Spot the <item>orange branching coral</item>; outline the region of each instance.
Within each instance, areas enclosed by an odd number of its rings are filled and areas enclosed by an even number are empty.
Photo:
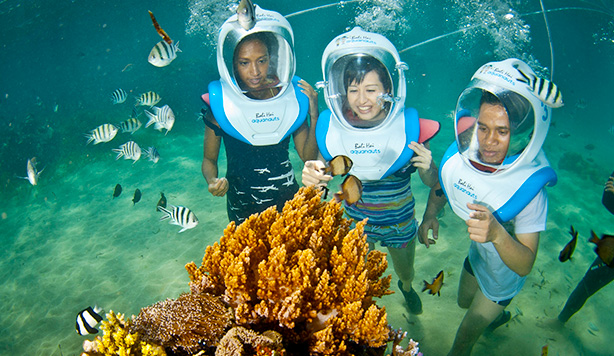
[[[218,298],[201,292],[200,294],[184,294],[175,300],[168,299],[142,309],[137,317],[133,320],[130,328],[131,332],[140,334],[144,341],[170,348],[174,351],[182,351],[190,353],[194,353],[206,347],[215,347],[231,324],[232,315]]]
[[[285,335],[292,335],[293,341],[309,344],[311,354],[344,354],[348,342],[374,347],[382,346],[387,342],[388,334],[385,310],[377,308],[372,299],[389,293],[390,277],[380,278],[387,266],[385,254],[375,251],[369,253],[363,228],[367,221],[359,222],[351,230],[351,221],[344,219],[340,203],[321,201],[321,193],[312,188],[303,188],[287,203],[279,214],[273,206],[259,215],[253,215],[240,225],[229,224],[219,242],[207,247],[201,267],[189,262],[186,268],[190,276],[192,293],[209,293],[220,296],[234,309],[235,323],[258,328],[273,324]],[[314,327],[321,315],[330,315],[322,325]]]

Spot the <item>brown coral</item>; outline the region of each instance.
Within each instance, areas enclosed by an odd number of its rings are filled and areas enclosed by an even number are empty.
[[[142,309],[139,314],[132,322],[130,329],[131,333],[138,333],[144,341],[172,349],[174,351],[181,350],[189,353],[193,353],[206,347],[215,347],[220,340],[231,323],[232,315],[218,298],[207,294],[184,294],[175,300],[168,299]]]
[[[282,343],[282,337],[275,331],[269,331],[259,334],[252,330],[239,326],[229,330],[219,343],[214,356],[238,356],[260,354],[285,354]]]
[[[310,353],[321,354],[344,354],[347,342],[377,347],[384,345],[389,337],[385,310],[377,307],[371,298],[389,294],[390,277],[380,278],[387,266],[384,253],[373,251],[367,256],[368,249],[363,231],[365,221],[357,223],[355,228],[351,230],[351,221],[342,218],[343,212],[339,203],[321,201],[321,194],[311,188],[302,188],[292,200],[286,203],[281,214],[272,207],[258,215],[254,215],[238,226],[230,222],[219,242],[207,248],[201,266],[197,267],[193,262],[187,265],[192,293],[209,293],[220,296],[234,309],[235,321],[240,325],[256,327],[264,325],[276,325],[285,337],[290,334],[296,341],[310,344]],[[317,315],[333,314],[318,331],[309,332],[308,327]]]

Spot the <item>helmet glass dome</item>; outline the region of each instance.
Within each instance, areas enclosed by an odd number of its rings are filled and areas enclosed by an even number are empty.
[[[235,93],[249,99],[268,99],[277,97],[282,95],[290,84],[295,71],[294,41],[292,28],[286,19],[280,14],[276,12],[262,9],[256,5],[255,10],[256,21],[253,28],[246,30],[238,23],[236,15],[231,16],[222,26],[218,35],[217,62],[222,81],[229,85]]]
[[[329,98],[333,108],[339,118],[343,118],[351,126],[363,128],[374,127],[383,122],[387,117],[391,110],[393,88],[391,75],[382,62],[372,56],[364,54],[349,54],[340,58],[331,66],[329,75],[330,81],[330,90],[332,94]]]
[[[224,51],[225,62],[232,79],[232,84],[241,92],[251,98],[260,98],[263,94],[267,97],[277,96],[290,83],[293,75],[294,59],[292,48],[289,43],[278,35],[268,32],[257,32],[242,38],[236,47]]]
[[[533,107],[525,97],[511,90],[500,88],[494,85],[478,79],[473,79],[460,96],[457,105],[455,117],[455,129],[458,148],[463,157],[471,162],[497,170],[512,164],[525,151],[531,140],[534,132],[535,118]]]
[[[390,41],[383,36],[378,34],[364,31],[358,26],[350,31],[336,37],[327,45],[322,58],[322,66],[324,81],[321,83],[325,89],[325,98],[334,118],[346,127],[362,129],[381,127],[392,121],[404,109],[405,93],[405,81],[404,72],[407,68],[406,64],[400,60],[397,50]]]

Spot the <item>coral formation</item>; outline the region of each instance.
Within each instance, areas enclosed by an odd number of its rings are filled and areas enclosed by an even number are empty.
[[[340,203],[321,201],[321,193],[312,188],[302,188],[292,200],[286,203],[281,214],[273,207],[252,216],[238,227],[231,221],[218,243],[207,247],[201,267],[197,267],[193,262],[186,265],[191,281],[192,294],[208,293],[219,296],[234,309],[235,323],[250,328],[272,326],[291,342],[308,344],[310,354],[345,354],[349,342],[376,348],[387,344],[389,331],[385,309],[377,307],[372,298],[391,293],[389,289],[391,276],[380,278],[387,266],[385,254],[374,250],[367,255],[368,248],[363,230],[366,221],[359,222],[351,230],[351,221],[344,219]],[[327,315],[327,319],[322,322],[321,318]]]
[[[141,340],[138,333],[131,333],[130,328],[132,323],[132,319],[124,320],[124,315],[120,313],[116,315],[112,310],[106,314],[106,320],[102,322],[101,328],[104,336],[96,338],[96,345],[88,344],[84,344],[85,355],[91,356],[106,355],[125,355],[148,356],[163,356],[167,354],[162,347]]]
[[[366,221],[358,222],[352,230],[352,222],[344,219],[340,202],[321,202],[321,194],[312,188],[303,188],[286,204],[280,214],[274,207],[252,216],[241,225],[229,224],[219,242],[207,248],[200,268],[192,262],[185,265],[190,277],[191,293],[182,295],[176,300],[168,299],[142,309],[137,317],[125,320],[123,315],[109,312],[102,324],[103,336],[84,344],[84,355],[134,355],[138,356],[179,355],[247,355],[266,356],[305,355],[383,355],[388,342],[393,341],[393,355],[413,356],[418,352],[417,343],[411,341],[408,351],[398,345],[407,333],[390,330],[385,309],[377,306],[372,298],[389,294],[391,276],[381,277],[387,268],[386,255],[378,251],[369,252],[363,229]]]
[[[255,331],[238,326],[229,330],[219,343],[214,356],[238,356],[259,354],[264,355],[270,355],[274,354],[278,355],[285,354],[282,343],[282,338],[280,334],[274,331],[266,331],[261,334],[256,333]]]
[[[189,353],[194,353],[206,347],[215,347],[231,324],[232,315],[218,298],[207,294],[183,294],[177,300],[168,299],[142,309],[139,314],[132,322],[129,330],[133,333],[138,333],[143,341],[153,344],[160,345],[173,351],[181,351]]]

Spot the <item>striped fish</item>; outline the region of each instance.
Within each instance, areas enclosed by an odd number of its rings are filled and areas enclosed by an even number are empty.
[[[150,91],[140,95],[137,99],[135,106],[151,106],[149,107],[156,105],[161,99],[161,97],[156,93],[152,91]]]
[[[87,145],[94,140],[94,145],[103,142],[108,142],[112,140],[116,136],[118,129],[114,125],[110,124],[103,124],[92,130],[89,134],[84,135],[88,138]]]
[[[138,144],[133,141],[128,141],[117,149],[112,149],[113,152],[118,153],[116,160],[117,160],[123,156],[125,160],[126,159],[131,159],[135,162],[140,159],[141,153],[141,149]]]
[[[152,112],[145,110],[143,111],[149,119],[146,125],[146,128],[155,123],[154,129],[161,131],[166,128],[166,134],[171,130],[173,126],[175,121],[175,117],[173,111],[167,104],[162,107],[155,107],[155,106],[151,108]]]
[[[152,49],[148,57],[148,62],[157,67],[163,67],[169,65],[177,56],[177,52],[182,52],[178,47],[179,42],[170,44],[164,41],[159,41]]]
[[[536,96],[545,104],[553,108],[558,108],[563,106],[562,94],[556,85],[550,81],[542,78],[537,77],[531,74],[526,74],[519,69],[518,71],[523,78],[516,79],[519,81],[524,83],[528,85]]]
[[[96,305],[93,309],[91,306],[79,312],[76,317],[76,332],[80,335],[86,335],[98,333],[98,329],[95,328],[98,323],[102,320],[102,318],[99,313],[103,310]]]
[[[120,123],[120,127],[122,131],[122,133],[126,133],[128,132],[132,134],[138,130],[142,125],[142,124],[138,119],[134,117]]]
[[[157,163],[159,160],[160,156],[157,150],[154,146],[150,146],[152,147],[148,147],[148,148],[145,152],[145,153],[151,162]]]
[[[111,100],[113,104],[120,104],[126,101],[127,97],[127,92],[120,88],[113,91],[113,93],[111,95]]]
[[[186,230],[194,228],[198,225],[198,219],[192,211],[186,207],[182,206],[176,206],[170,205],[171,209],[170,210],[162,206],[158,206],[159,210],[166,214],[159,219],[162,221],[170,218],[171,219],[170,223],[176,225],[183,227],[179,232],[180,233]]]

